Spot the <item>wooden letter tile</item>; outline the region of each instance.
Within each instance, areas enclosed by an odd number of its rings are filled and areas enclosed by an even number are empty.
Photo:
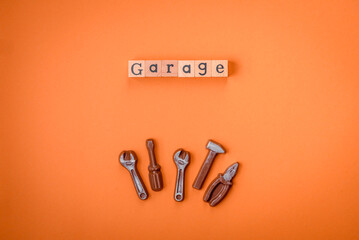
[[[178,61],[176,60],[162,60],[162,77],[177,77],[178,75]]]
[[[145,71],[146,77],[161,77],[161,60],[146,60],[145,63]]]
[[[212,60],[212,77],[228,77],[228,60]]]
[[[195,77],[211,77],[212,75],[212,61],[210,60],[195,60]]]
[[[145,61],[143,60],[132,60],[128,61],[128,76],[131,77],[145,77],[145,70],[144,72],[145,66]]]
[[[179,60],[178,63],[178,77],[194,77],[194,70],[195,72],[194,65],[194,60],[188,60],[182,61],[184,60]]]

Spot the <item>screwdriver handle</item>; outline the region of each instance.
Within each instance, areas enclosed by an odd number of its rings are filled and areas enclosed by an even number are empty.
[[[148,150],[150,161],[150,163],[148,167],[149,173],[149,178],[151,187],[153,191],[159,191],[163,189],[163,183],[162,174],[160,170],[161,168],[159,164],[157,163],[154,152],[154,142],[151,138],[146,141],[146,145]]]

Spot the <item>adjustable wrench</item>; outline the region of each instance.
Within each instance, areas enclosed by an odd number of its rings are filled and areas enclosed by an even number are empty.
[[[184,182],[185,169],[189,163],[190,156],[189,152],[184,151],[183,149],[180,149],[175,152],[174,157],[174,161],[177,167],[177,175],[175,191],[174,195],[174,199],[179,202],[184,200],[184,188],[185,187]]]
[[[120,155],[119,160],[122,166],[123,166],[129,171],[131,176],[137,193],[139,198],[142,200],[144,200],[148,198],[148,193],[146,188],[137,170],[136,165],[137,161],[137,157],[134,151],[123,151]]]

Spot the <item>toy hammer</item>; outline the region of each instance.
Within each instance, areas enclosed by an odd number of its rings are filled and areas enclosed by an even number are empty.
[[[201,189],[204,182],[208,174],[213,162],[215,158],[218,153],[225,153],[225,151],[223,147],[219,144],[211,140],[210,139],[207,145],[207,148],[210,150],[206,158],[206,159],[203,163],[199,172],[198,173],[196,178],[193,184],[193,188],[198,189],[198,190]]]

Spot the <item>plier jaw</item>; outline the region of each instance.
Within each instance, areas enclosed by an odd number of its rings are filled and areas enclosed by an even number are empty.
[[[235,175],[238,169],[239,164],[238,163],[234,163],[234,164],[227,168],[226,172],[223,174],[219,174],[211,183],[208,187],[205,193],[203,198],[205,202],[209,202],[210,206],[214,207],[215,206],[221,202],[227,194],[232,184],[231,180]]]

